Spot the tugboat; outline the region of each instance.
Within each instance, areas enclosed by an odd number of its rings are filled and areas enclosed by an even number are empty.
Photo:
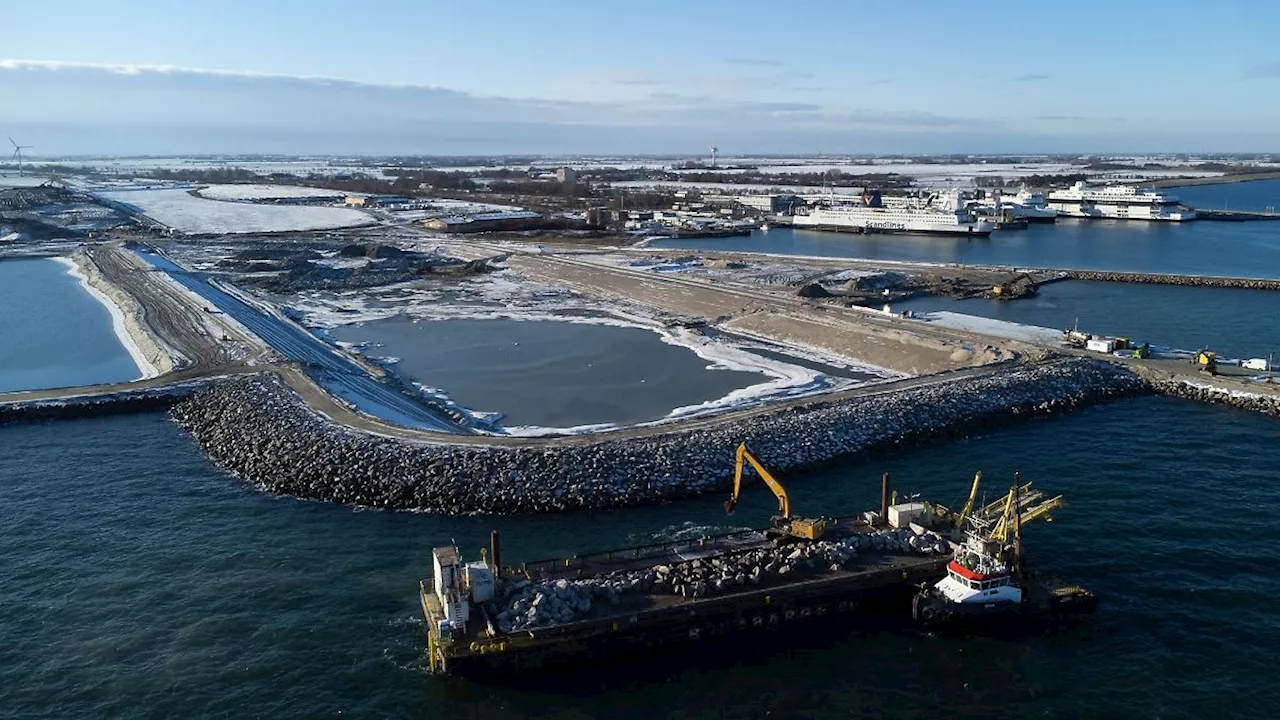
[[[1062,496],[1047,498],[1040,492],[1020,483],[1020,477],[1007,495],[970,515],[962,516],[965,540],[947,567],[947,575],[933,585],[922,585],[912,604],[913,617],[922,628],[930,631],[969,630],[1007,626],[1014,622],[1031,618],[1057,619],[1067,615],[1093,612],[1098,601],[1091,591],[1052,578],[1028,575],[1023,569],[1021,543],[1021,526],[1025,522],[1040,518],[1049,519],[1049,512],[1062,506]]]

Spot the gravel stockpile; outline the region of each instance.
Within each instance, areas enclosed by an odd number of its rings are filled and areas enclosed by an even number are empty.
[[[763,414],[654,435],[606,434],[594,443],[545,441],[516,444],[426,444],[356,432],[314,413],[276,374],[232,378],[181,402],[171,412],[178,423],[191,433],[213,461],[266,491],[339,503],[455,514],[509,514],[650,504],[722,489],[731,478],[734,448],[744,440],[770,466],[784,472],[871,450],[894,448],[1030,416],[1047,414],[1147,390],[1146,384],[1128,371],[1098,360],[1070,358],[884,394],[787,408]]]

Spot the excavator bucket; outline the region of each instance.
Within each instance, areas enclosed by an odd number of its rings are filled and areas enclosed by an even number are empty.
[[[725,512],[731,514],[734,510],[736,506],[737,502],[735,498],[731,498],[725,501],[724,504]]]

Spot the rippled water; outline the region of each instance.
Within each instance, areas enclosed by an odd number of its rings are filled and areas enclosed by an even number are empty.
[[[133,380],[140,376],[139,369],[114,332],[110,313],[105,306],[88,294],[68,272],[67,266],[51,259],[0,259],[0,392],[65,387]]]
[[[508,426],[568,427],[604,423],[622,424],[660,419],[678,406],[695,405],[768,379],[763,374],[706,368],[711,364],[688,349],[664,343],[656,333],[642,328],[550,321],[482,320],[465,319],[415,322],[405,318],[394,318],[334,329],[330,334],[339,341],[372,343],[366,354],[372,357],[398,357],[393,370],[414,381],[445,390],[456,402],[472,410],[505,413]]]
[[[1013,301],[977,299],[963,300],[929,297],[896,303],[895,310],[945,310],[1058,329],[1073,327],[1078,319],[1081,331],[1127,337],[1136,341],[1189,350],[1209,347],[1229,358],[1266,357],[1271,351],[1280,356],[1280,293],[1274,291],[1076,281],[1067,281],[1042,286],[1037,297]]]
[[[1025,230],[996,231],[988,239],[918,235],[871,234],[867,235],[778,228],[746,237],[654,241],[655,247],[758,252],[831,257],[852,257],[884,260],[982,264],[1270,278],[1280,276],[1280,222],[1226,222],[1200,221],[1180,223],[1063,219],[1054,224],[1036,224]]]
[[[983,468],[995,495],[1015,470],[1069,497],[1056,522],[1027,528],[1033,560],[1090,585],[1104,597],[1100,615],[1065,635],[1016,641],[958,641],[878,633],[837,636],[776,656],[742,655],[692,667],[677,663],[604,681],[593,675],[571,691],[541,692],[426,676],[415,584],[429,572],[429,550],[452,539],[474,555],[492,526],[503,530],[506,556],[513,561],[638,542],[683,529],[696,532],[727,525],[717,496],[655,508],[551,517],[458,519],[351,509],[266,496],[210,468],[188,439],[160,414],[0,426],[0,677],[0,716],[29,718],[364,717],[499,718],[530,717],[1121,717],[1269,717],[1280,698],[1272,667],[1280,638],[1280,583],[1273,571],[1280,499],[1280,423],[1259,415],[1155,397],[1096,408],[906,455],[789,478],[795,505],[804,513],[845,513],[875,504],[879,472],[892,470],[900,488],[944,501],[959,502],[974,469]],[[763,524],[773,503],[763,491],[747,496],[732,523]]]
[[[1263,211],[1280,209],[1280,179],[1246,182],[1169,188],[1165,191],[1174,194],[1183,202],[1195,208]]]

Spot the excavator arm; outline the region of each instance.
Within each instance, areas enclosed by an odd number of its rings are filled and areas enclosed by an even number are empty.
[[[748,462],[779,500],[781,518],[791,520],[791,513],[789,497],[785,489],[749,451],[745,443],[741,443],[737,448],[735,460],[735,470],[732,495],[724,504],[726,512],[732,513],[739,499],[745,462]]]

